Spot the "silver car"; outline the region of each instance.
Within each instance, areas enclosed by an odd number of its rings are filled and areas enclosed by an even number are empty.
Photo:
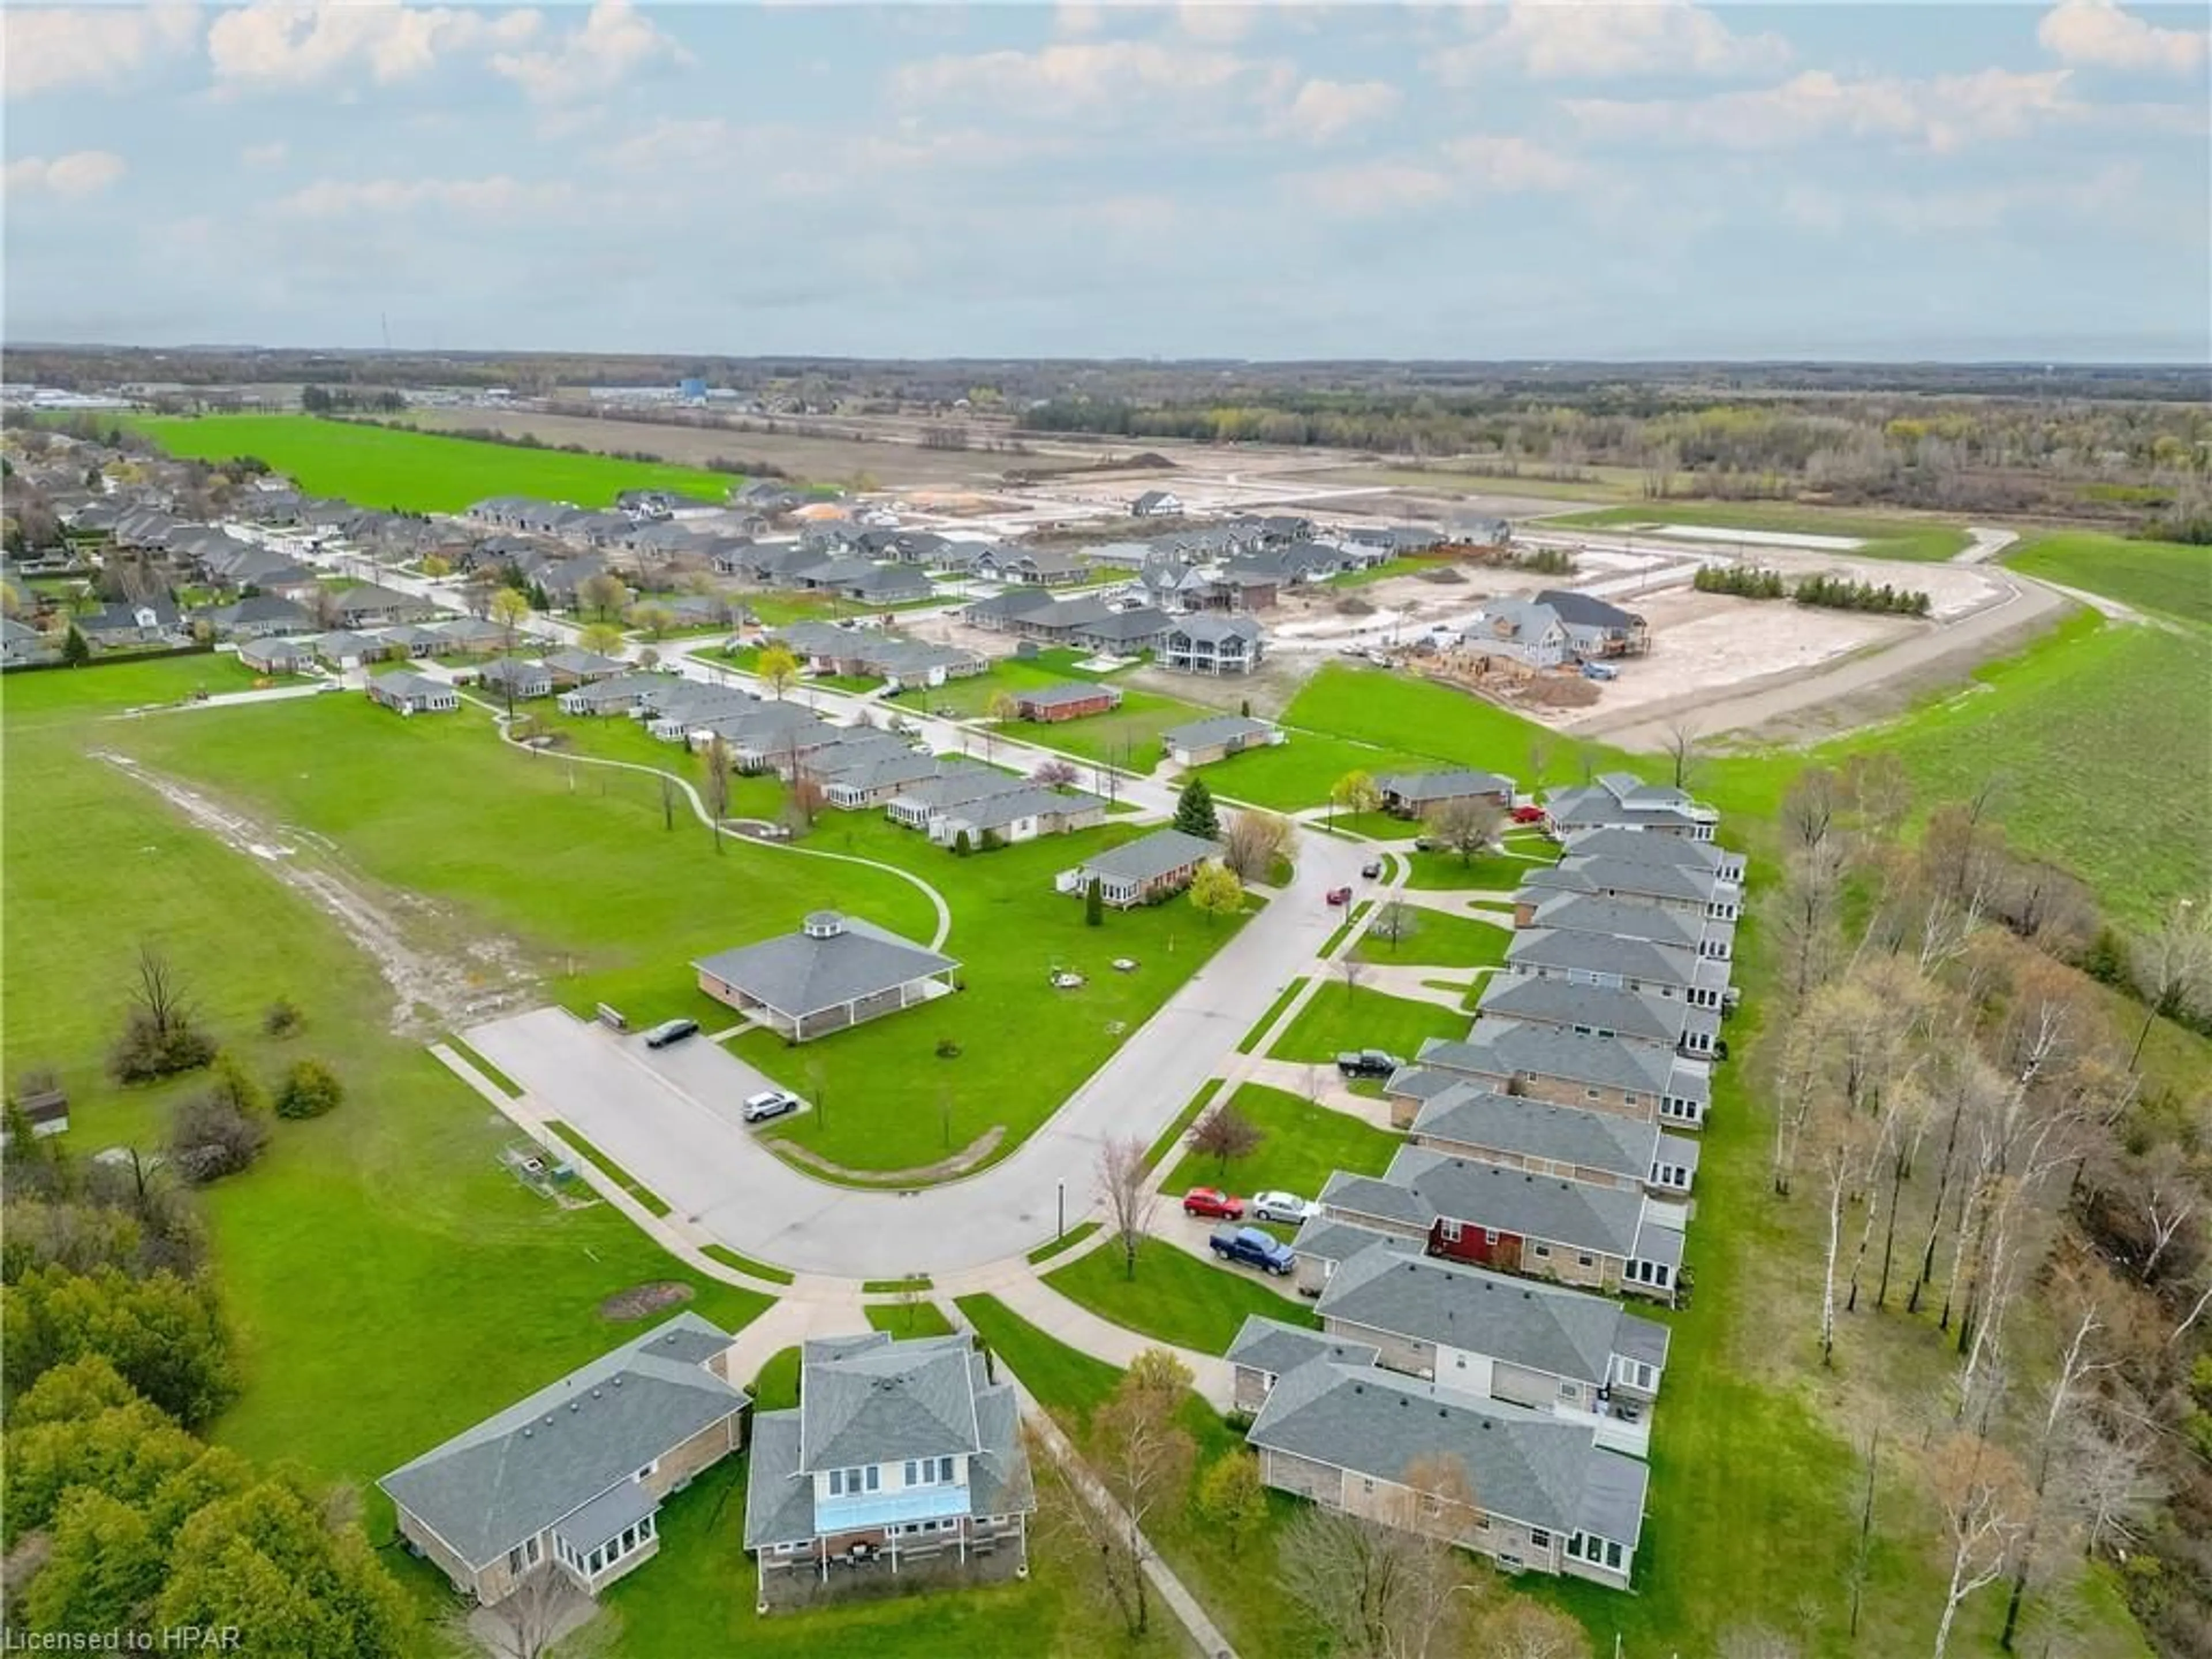
[[[787,1091],[769,1090],[752,1095],[743,1103],[742,1114],[744,1121],[749,1123],[764,1121],[799,1109],[802,1103],[799,1097]]]

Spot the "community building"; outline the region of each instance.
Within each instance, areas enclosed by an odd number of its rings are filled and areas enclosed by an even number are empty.
[[[819,911],[808,915],[800,931],[700,959],[694,963],[701,991],[795,1042],[808,1041],[951,993],[959,963],[863,921],[831,911]]]

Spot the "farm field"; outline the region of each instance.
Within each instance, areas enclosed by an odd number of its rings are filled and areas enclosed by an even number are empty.
[[[1939,562],[1951,558],[1970,544],[1962,528],[1915,515],[1870,514],[1778,504],[1671,502],[1619,507],[1565,515],[1546,520],[1546,528],[1581,526],[1626,530],[1645,525],[1683,525],[1747,531],[1858,538],[1863,544],[1855,551],[1864,556],[1912,562]]]
[[[1438,1004],[1388,995],[1361,986],[1346,987],[1334,981],[1320,987],[1269,1051],[1270,1058],[1298,1061],[1330,1062],[1340,1051],[1376,1047],[1412,1060],[1426,1037],[1463,1038],[1469,1024],[1468,1017]]]
[[[606,1205],[563,1211],[525,1191],[495,1162],[515,1132],[412,1041],[391,1035],[392,993],[374,965],[317,908],[203,831],[188,826],[123,774],[85,752],[163,724],[103,725],[113,708],[172,697],[211,668],[202,658],[9,679],[0,732],[7,760],[5,902],[8,1068],[54,1063],[73,1097],[69,1146],[81,1156],[114,1144],[159,1149],[173,1101],[204,1085],[204,1077],[126,1091],[105,1081],[101,1060],[125,1007],[125,981],[141,937],[166,950],[212,1033],[264,1079],[301,1054],[325,1058],[347,1084],[347,1100],[326,1119],[280,1124],[260,1164],[204,1194],[218,1281],[238,1334],[246,1389],[214,1437],[254,1458],[295,1458],[319,1476],[362,1483],[641,1328],[600,1316],[602,1300],[648,1282],[672,1282],[693,1294],[692,1309],[732,1329],[757,1316],[767,1301],[684,1271]],[[126,881],[133,922],[87,930],[86,895],[115,892]],[[288,1040],[262,1035],[260,1013],[280,995],[300,1005],[305,1024]],[[371,1539],[389,1536],[390,1507],[368,1492]]]
[[[504,951],[556,1000],[580,1013],[610,1002],[640,1024],[687,1013],[717,1030],[733,1016],[698,993],[688,964],[700,955],[793,928],[809,909],[844,908],[921,941],[934,934],[936,913],[921,891],[887,870],[726,839],[723,849],[680,807],[672,830],[659,781],[497,747],[483,713],[403,721],[360,699],[337,697],[179,715],[128,729],[131,751],[263,817],[334,839],[347,866],[379,886],[427,901],[415,929],[446,951]],[[1007,1153],[1234,932],[1178,903],[1115,915],[1102,929],[1085,927],[1081,905],[1053,890],[1053,876],[1086,850],[1139,833],[1125,823],[961,860],[874,815],[831,813],[803,842],[805,848],[912,868],[945,896],[954,921],[945,950],[963,963],[964,993],[797,1050],[767,1031],[739,1038],[734,1050],[827,1108],[787,1121],[778,1135],[854,1171],[899,1170],[933,1163],[997,1130],[993,1156]],[[771,811],[771,785],[742,785],[736,811]],[[1087,985],[1056,992],[1046,981],[1054,966],[1079,968]],[[695,768],[673,748],[624,757]],[[301,764],[315,754],[344,754],[343,767]],[[436,791],[410,789],[406,779],[435,776]],[[1141,964],[1126,975],[1109,965],[1121,955]]]
[[[1192,1187],[1224,1187],[1240,1194],[1275,1188],[1313,1199],[1336,1170],[1379,1176],[1403,1142],[1402,1138],[1328,1107],[1313,1104],[1282,1090],[1248,1084],[1237,1088],[1229,1102],[1265,1136],[1255,1151],[1221,1169],[1213,1158],[1194,1152],[1186,1153],[1163,1180],[1162,1188],[1169,1203]]]
[[[2106,596],[2136,608],[2197,623],[2212,623],[2212,547],[2132,539],[2087,532],[2066,532],[2038,537],[2006,554],[2003,562],[2023,574]]]
[[[226,415],[194,417],[130,416],[121,422],[179,457],[216,461],[252,454],[291,477],[308,492],[340,496],[360,506],[414,512],[454,512],[491,495],[526,495],[587,507],[608,507],[622,489],[646,488],[668,489],[709,501],[721,501],[742,477],[690,467],[499,445],[431,434],[408,432],[301,415]]]

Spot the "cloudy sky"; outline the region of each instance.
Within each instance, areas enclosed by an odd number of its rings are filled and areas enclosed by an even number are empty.
[[[7,339],[362,346],[478,348],[926,356],[1763,357],[2203,360],[2212,349],[2209,44],[2203,7],[2017,3],[1594,4],[1528,0],[1468,5],[453,5],[38,6],[9,3],[5,27],[5,325]]]

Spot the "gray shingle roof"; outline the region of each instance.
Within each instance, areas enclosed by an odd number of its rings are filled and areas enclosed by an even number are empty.
[[[1518,931],[1507,949],[1508,969],[1524,964],[1620,976],[1656,985],[1685,987],[1702,982],[1698,975],[1699,959],[1693,951],[1638,939],[1621,939],[1609,935],[1532,927]]]
[[[1560,866],[1542,874],[1558,878],[1547,884],[1586,892],[1605,892],[1704,903],[1718,897],[1735,897],[1737,884],[1703,865],[1635,860],[1613,855],[1571,854]],[[1528,884],[1537,884],[1533,873]]]
[[[1480,1507],[1492,1515],[1559,1532],[1588,1531],[1632,1546],[1639,1535],[1648,1470],[1636,1460],[1595,1447],[1593,1428],[1377,1369],[1314,1364],[1279,1381],[1249,1433],[1253,1444],[1402,1483],[1415,1463],[1438,1458],[1458,1460]]]
[[[1165,730],[1162,735],[1164,744],[1171,749],[1200,749],[1241,739],[1265,738],[1275,729],[1267,722],[1240,715],[1226,714],[1211,717]]]
[[[872,1462],[974,1452],[980,1449],[970,1360],[981,1361],[967,1335],[894,1341],[887,1334],[872,1333],[879,1340],[806,1345],[802,1356],[801,1392],[802,1455],[809,1471]]]
[[[1626,629],[1641,624],[1643,618],[1594,596],[1567,590],[1546,590],[1537,592],[1536,602],[1551,606],[1565,623],[1574,626]]]
[[[1017,702],[1045,709],[1087,703],[1103,697],[1109,702],[1119,702],[1120,694],[1117,689],[1089,682],[1064,682],[1024,690],[1017,694]]]
[[[1407,1193],[1413,1204],[1433,1218],[1455,1219],[1571,1247],[1595,1249],[1624,1258],[1637,1255],[1639,1234],[1663,1232],[1663,1229],[1644,1226],[1645,1200],[1639,1191],[1586,1185],[1409,1146],[1398,1152],[1382,1181]]]
[[[1690,1010],[1684,1000],[1620,988],[1583,984],[1565,979],[1529,975],[1492,975],[1477,1004],[1480,1017],[1609,1031],[1626,1040],[1671,1048],[1680,1042]]]
[[[1180,618],[1174,623],[1170,632],[1188,638],[1194,642],[1211,642],[1218,645],[1233,641],[1255,641],[1261,637],[1262,630],[1259,623],[1248,617],[1225,617],[1195,615]]]
[[[1335,1339],[1310,1328],[1293,1326],[1258,1316],[1248,1316],[1224,1355],[1231,1364],[1282,1376],[1316,1359],[1356,1365],[1373,1364],[1380,1351],[1371,1344]]]
[[[1559,894],[1538,905],[1530,927],[1645,941],[1694,951],[1708,930],[1703,918],[1632,901],[1575,894]]]
[[[656,1505],[650,1493],[635,1479],[617,1484],[562,1520],[555,1531],[580,1559],[653,1512]]]
[[[479,1566],[577,1510],[678,1444],[740,1409],[746,1396],[703,1368],[702,1355],[727,1346],[728,1336],[695,1314],[685,1313],[601,1357],[380,1479],[379,1486],[430,1528],[471,1565]]]
[[[1026,791],[1030,786],[1021,777],[977,763],[944,762],[934,777],[921,780],[896,797],[897,802],[938,807],[949,807],[992,796]]]
[[[1418,773],[1385,775],[1376,779],[1376,787],[1384,794],[1418,803],[1500,793],[1510,799],[1515,789],[1514,780],[1501,775],[1470,769],[1452,769]]]
[[[1067,814],[1079,814],[1103,807],[1101,799],[1078,792],[1060,792],[1032,787],[1016,793],[996,793],[948,809],[949,815],[961,823],[977,830],[1004,828],[1023,817]]]
[[[915,945],[864,921],[827,912],[809,918],[810,928],[696,960],[692,966],[787,1016],[801,1017],[889,990],[959,965],[954,959]]]
[[[1644,1357],[1656,1346],[1660,1358],[1646,1363],[1663,1364],[1667,1328],[1631,1315],[1609,1298],[1391,1249],[1377,1247],[1340,1263],[1316,1305],[1323,1319],[1493,1358],[1520,1367],[1603,1388],[1610,1382],[1612,1355],[1629,1352],[1626,1340]]]
[[[1316,1215],[1302,1223],[1291,1243],[1299,1260],[1341,1261],[1379,1242],[1388,1242],[1396,1237],[1324,1215]]]
[[[1413,1122],[1413,1133],[1425,1144],[1441,1141],[1575,1165],[1641,1183],[1648,1179],[1660,1134],[1655,1124],[1505,1094],[1469,1084],[1430,1098],[1421,1108]]]
[[[1219,854],[1218,843],[1167,827],[1092,856],[1078,867],[1084,875],[1142,881],[1155,879],[1189,865]]]
[[[1567,855],[1572,857],[1605,857],[1645,864],[1662,864],[1717,873],[1734,860],[1732,855],[1712,845],[1670,836],[1651,837],[1638,830],[1601,826],[1573,834],[1565,844]]]

